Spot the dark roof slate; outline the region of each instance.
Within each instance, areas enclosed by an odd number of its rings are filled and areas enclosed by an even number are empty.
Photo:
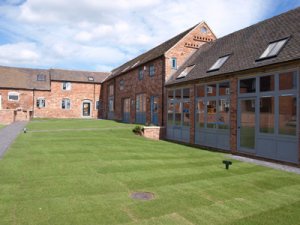
[[[40,90],[50,90],[50,79],[49,72],[48,70],[34,69],[20,68],[16,68],[0,66],[0,88],[24,89],[28,89],[33,90],[33,89]],[[37,74],[41,74],[45,76],[45,81],[37,81]]]
[[[69,70],[55,69],[50,69],[51,80],[60,81],[71,81],[76,82],[95,83],[101,83],[108,77],[110,73],[102,72],[98,72],[78,71]],[[89,77],[93,77],[94,80],[89,80]]]
[[[257,68],[269,65],[291,61],[300,59],[300,6],[298,8],[266,20],[218,39],[211,43],[208,43],[202,46],[172,77],[166,84],[167,85],[175,84],[202,78],[220,75]],[[259,61],[256,61],[261,55],[267,47],[269,43],[286,37],[290,37],[290,39],[276,57]],[[207,72],[212,65],[216,62],[218,58],[228,54],[232,54],[225,63],[219,70],[212,72]],[[195,68],[184,78],[176,79],[186,67],[195,64]]]

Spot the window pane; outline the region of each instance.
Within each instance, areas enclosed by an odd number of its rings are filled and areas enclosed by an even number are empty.
[[[283,73],[279,75],[279,90],[297,89],[297,77],[295,72],[286,72],[288,73]]]
[[[260,91],[263,92],[270,91],[274,91],[275,81],[274,76],[272,75],[268,76],[266,76],[260,77]]]
[[[205,106],[203,101],[201,99],[199,102],[198,100],[197,107],[196,122],[196,126],[202,128],[204,127],[205,122],[204,118],[205,112]]]
[[[230,95],[230,86],[229,82],[223,82],[225,83],[220,83],[219,86],[219,95],[221,96],[226,95]]]
[[[297,122],[297,99],[295,96],[291,95],[292,96],[280,96],[279,99],[279,134],[296,136]]]
[[[114,99],[112,98],[110,99],[109,100],[109,112],[113,112],[114,110]]]
[[[229,125],[230,123],[229,119],[230,107],[229,100],[225,99],[221,99],[220,101],[219,99],[219,116],[218,125],[219,129],[229,129]]]
[[[169,103],[168,106],[168,124],[173,124],[173,119],[174,105],[173,103]]]
[[[190,89],[189,88],[185,88],[184,90],[183,88],[183,99],[189,99],[190,95]]]
[[[240,80],[240,93],[254,93],[256,90],[256,79],[254,78],[249,78],[251,79]]]
[[[173,100],[174,96],[174,91],[173,90],[169,90],[168,93],[168,100]]]
[[[175,125],[176,125],[180,126],[181,124],[181,111],[182,113],[181,107],[181,103],[176,103],[174,104],[175,114]]]
[[[211,85],[207,85],[206,92],[207,90],[207,96],[216,96],[216,92],[217,88],[216,89],[217,85],[215,84],[209,84]]]
[[[177,100],[181,100],[181,89],[177,89],[176,91],[175,89],[175,99]]]
[[[207,104],[207,128],[216,128],[217,120],[217,116],[216,101],[208,101]]]
[[[197,86],[196,89],[196,96],[199,97],[204,97],[205,95],[205,86],[203,85],[199,86]]]
[[[184,102],[183,105],[183,126],[189,126],[190,124],[190,102]]]
[[[264,97],[260,98],[260,132],[263,133],[274,133],[274,97]]]

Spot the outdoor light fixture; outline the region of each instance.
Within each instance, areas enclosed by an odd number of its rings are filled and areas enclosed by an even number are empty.
[[[232,165],[232,162],[227,160],[223,160],[223,164],[225,164],[226,171],[227,170],[229,169],[229,165]]]
[[[24,128],[23,131],[25,133],[27,133],[27,128]]]

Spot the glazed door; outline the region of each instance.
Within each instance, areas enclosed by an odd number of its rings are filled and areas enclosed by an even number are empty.
[[[151,96],[151,123],[155,125],[158,125],[158,97],[156,96]]]
[[[90,117],[91,115],[91,103],[89,102],[83,102],[83,104],[82,111],[83,109],[82,115],[85,117]]]
[[[2,108],[2,95],[0,95],[0,111]]]
[[[244,152],[255,153],[256,143],[256,123],[257,125],[256,116],[256,99],[254,98],[249,98],[245,99],[240,99],[239,102],[238,124],[238,150],[242,152]]]
[[[130,98],[127,98],[123,99],[123,122],[128,123],[130,123]]]

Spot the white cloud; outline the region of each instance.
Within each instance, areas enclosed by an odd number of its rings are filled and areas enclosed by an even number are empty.
[[[154,46],[189,28],[204,19],[219,37],[252,24],[264,18],[271,8],[272,0],[250,0],[246,1],[238,0],[212,0],[208,1],[198,0],[145,0],[141,1],[131,0],[117,0],[113,1],[105,0],[28,0],[21,5],[0,5],[0,40],[0,54],[0,64],[19,66],[56,67],[72,67],[80,69],[110,69],[119,65]],[[1,42],[1,30],[4,30],[8,40]],[[18,3],[22,0],[11,0]]]

